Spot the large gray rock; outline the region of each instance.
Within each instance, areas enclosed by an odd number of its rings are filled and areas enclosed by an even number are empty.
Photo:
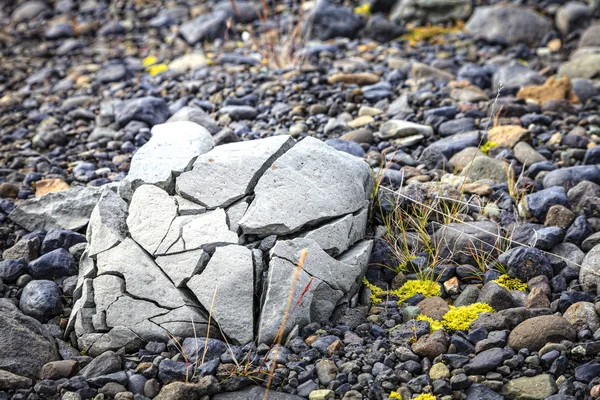
[[[198,156],[207,152],[213,148],[213,141],[210,133],[203,127],[193,122],[187,121],[180,121],[157,125],[152,128],[152,136],[148,143],[140,148],[133,156],[127,180],[134,185],[147,184],[153,184],[168,191],[172,189],[175,176],[191,168],[191,164]]]
[[[339,152],[317,139],[307,137],[279,158],[261,177],[255,189],[255,198],[239,224],[244,234],[254,234],[265,236],[273,234],[282,235],[294,233],[308,225],[315,225],[327,219],[355,212],[364,207],[369,195],[372,182],[370,170],[364,162],[348,154]],[[285,207],[273,207],[273,204],[285,204]]]
[[[365,237],[372,180],[368,165],[359,159],[338,151],[315,139],[308,138],[297,144],[289,135],[238,143],[216,148],[199,157],[189,152],[189,161],[181,160],[181,165],[170,164],[163,170],[176,177],[178,167],[194,165],[193,169],[175,178],[178,194],[164,189],[164,180],[119,189],[121,193],[105,192],[94,210],[88,232],[89,244],[81,259],[77,283],[73,293],[74,303],[66,334],[74,332],[80,349],[95,355],[108,351],[134,352],[151,340],[167,341],[171,336],[187,338],[225,335],[230,343],[243,344],[254,341],[257,331],[261,342],[274,340],[286,310],[288,295],[292,289],[298,305],[288,309],[291,316],[283,331],[284,336],[298,324],[329,321],[357,300],[362,278],[365,274],[372,245]],[[138,151],[147,154],[148,159],[164,159],[170,151],[169,145],[155,147],[150,141]],[[304,268],[294,277],[300,250],[309,249]],[[132,169],[138,168],[139,159],[134,158]],[[131,199],[128,204],[121,196]]]
[[[191,171],[183,173],[177,180],[177,193],[210,209],[218,207],[227,207],[237,200],[252,192],[259,179],[268,168],[282,155],[294,145],[294,140],[288,136],[275,136],[260,141],[242,142],[226,144],[198,157],[195,162]]]
[[[552,31],[553,27],[552,21],[533,10],[522,7],[502,5],[489,6],[477,7],[466,25],[467,31],[475,37],[482,37],[490,40],[499,38],[503,38],[508,44],[514,45],[523,43],[531,47],[537,47],[546,34]]]
[[[41,323],[35,319],[21,313],[12,302],[7,299],[0,299],[0,324],[2,331],[0,338],[0,369],[8,371],[18,375],[24,376],[34,379],[38,379],[41,368],[46,363],[59,360],[59,357],[54,340]]]
[[[77,230],[85,226],[89,221],[90,215],[97,202],[101,195],[103,189],[96,187],[74,187],[68,190],[51,193],[24,201],[8,215],[11,220],[29,231],[40,230],[48,231],[52,229],[60,229]]]

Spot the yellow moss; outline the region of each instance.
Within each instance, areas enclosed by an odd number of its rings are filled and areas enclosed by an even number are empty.
[[[401,395],[397,392],[396,391],[392,391],[389,396],[389,399],[393,399],[402,400],[402,399]]]
[[[480,149],[483,153],[487,155],[490,149],[491,149],[498,146],[498,144],[494,142],[490,141],[488,141],[480,147]]]
[[[523,283],[522,281],[517,278],[512,278],[505,274],[497,278],[494,282],[510,291],[513,290],[525,291],[528,288],[527,283]]]
[[[430,280],[421,280],[410,280],[401,287],[397,289],[389,292],[398,297],[398,304],[402,303],[411,297],[419,293],[426,297],[439,296],[441,295],[441,291],[438,283]]]
[[[387,293],[386,291],[372,284],[364,277],[363,280],[363,284],[369,289],[371,293],[370,297],[370,301],[372,305],[376,305],[381,303],[383,298]]]
[[[414,399],[412,400],[436,400],[436,398],[434,395],[428,394],[422,394],[420,395]]]
[[[411,28],[406,34],[400,38],[404,40],[407,40],[410,46],[414,46],[420,42],[426,41],[438,43],[443,43],[443,40],[439,36],[447,34],[462,32],[464,29],[464,24],[462,21],[458,21],[455,26],[447,28],[440,26],[428,26]]]
[[[369,16],[371,15],[371,4],[368,2],[367,2],[353,9],[355,14],[359,14]]]
[[[470,305],[457,307],[450,306],[450,311],[447,312],[442,319],[442,324],[446,329],[451,331],[468,330],[472,322],[476,320],[479,314],[486,312],[496,312],[493,308],[487,304],[483,303],[475,303]]]
[[[436,331],[440,329],[444,329],[442,322],[434,320],[433,319],[422,314],[421,314],[417,316],[416,320],[421,321],[426,321],[430,323],[430,332],[432,332]]]
[[[156,75],[167,71],[168,70],[168,66],[165,64],[155,64],[157,65],[153,65],[148,68],[148,71],[151,76],[155,76]]]
[[[148,67],[157,63],[158,60],[156,56],[152,56],[152,55],[143,59],[142,64],[144,67]]]

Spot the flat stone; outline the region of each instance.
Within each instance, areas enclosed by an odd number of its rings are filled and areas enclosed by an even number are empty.
[[[193,122],[187,121],[181,121],[157,125],[152,128],[152,138],[136,152],[131,161],[131,166],[127,178],[132,184],[134,188],[142,184],[153,184],[166,190],[171,190],[174,184],[174,177],[184,171],[189,169],[196,157],[209,151],[214,146],[211,134],[203,127]]]
[[[557,393],[558,392],[558,388],[554,379],[550,374],[541,374],[533,377],[522,377],[508,381],[502,388],[501,394],[507,399],[520,399],[543,400]]]
[[[47,194],[43,196],[26,200],[17,206],[8,216],[12,221],[30,231],[41,230],[48,231],[52,229],[62,229],[77,230],[83,227],[89,222],[89,218],[92,211],[101,195],[102,189],[98,187],[75,187],[70,189]]]
[[[368,198],[372,184],[370,169],[365,162],[345,153],[339,152],[317,139],[307,137],[283,155],[263,174],[255,188],[255,198],[239,224],[244,234],[255,234],[265,236],[272,234],[284,235],[295,232],[310,224],[315,224],[326,219],[355,212],[364,206],[364,203]],[[287,204],[286,208],[281,207],[273,208],[273,204]],[[298,211],[293,213],[287,212],[288,208]]]
[[[252,192],[255,186],[262,175],[280,156],[291,148],[295,142],[290,136],[275,136],[262,140],[231,143],[220,146],[198,157],[193,165],[193,169],[177,178],[176,189],[179,195],[202,205],[210,209],[227,206]]]
[[[380,131],[376,134],[383,140],[408,137],[418,134],[428,137],[432,137],[434,129],[429,126],[415,123],[409,121],[395,120],[390,120],[381,126]]]
[[[245,344],[253,340],[253,316],[254,270],[251,250],[244,247],[235,245],[217,248],[201,275],[194,275],[187,283],[187,287],[193,292],[205,309],[210,311],[214,319],[221,327],[226,335],[238,343]]]
[[[133,195],[129,209],[129,214],[127,218],[127,223],[132,238],[146,250],[151,254],[155,253],[160,245],[162,240],[169,231],[171,224],[177,215],[178,208],[175,199],[169,196],[167,192],[153,185],[143,185],[137,189]]]
[[[161,269],[166,273],[176,287],[184,287],[190,278],[202,272],[209,259],[209,254],[200,249],[181,253],[156,257],[156,262]]]

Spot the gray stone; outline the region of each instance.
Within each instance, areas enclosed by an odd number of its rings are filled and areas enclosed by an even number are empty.
[[[298,231],[308,224],[315,224],[325,219],[355,212],[363,207],[370,194],[372,183],[370,169],[366,163],[348,154],[339,152],[317,139],[307,137],[279,158],[261,177],[255,189],[255,198],[245,215],[240,222],[240,226],[245,234],[257,234],[263,236],[274,234],[288,234]],[[273,204],[286,204],[285,208],[281,207],[273,208]],[[296,210],[292,214],[286,210]]]
[[[192,46],[201,41],[211,41],[223,36],[227,28],[226,24],[227,14],[222,12],[216,12],[199,16],[195,19],[185,23],[180,26],[180,32],[181,34],[188,44]]]
[[[521,64],[516,61],[512,61],[505,65],[500,66],[494,74],[493,77],[493,87],[495,90],[499,88],[501,83],[505,87],[522,87],[530,85],[540,85],[545,82],[545,78],[533,70]],[[482,9],[486,7],[478,7]]]
[[[106,309],[106,325],[111,328],[119,326],[124,326],[128,328],[146,341],[155,340],[168,340],[169,337],[165,331],[157,325],[148,321],[147,319],[165,314],[170,310],[156,306],[154,302],[134,299],[126,295],[122,295]]]
[[[189,169],[196,157],[209,151],[213,148],[213,141],[209,132],[203,127],[193,122],[184,121],[156,125],[152,129],[152,138],[134,154],[127,178],[135,188],[141,184],[153,184],[168,191],[173,189],[175,176]]]
[[[430,126],[414,123],[409,121],[397,120],[392,119],[381,126],[381,127],[377,135],[383,140],[407,137],[420,134],[430,138],[433,134],[433,130]]]
[[[249,203],[249,198],[243,198],[238,201],[229,207],[228,207],[226,211],[229,230],[233,232],[238,233],[239,229],[239,222],[243,217],[247,210],[249,206],[248,201]]]
[[[491,40],[499,37],[505,39],[507,43],[514,45],[523,43],[531,47],[537,47],[546,34],[552,31],[553,27],[552,21],[531,9],[516,6],[498,5],[488,6],[477,7],[466,25],[467,32],[476,37],[481,37]],[[510,29],[506,29],[509,25]]]
[[[54,340],[41,323],[33,318],[22,314],[9,299],[0,299],[0,326],[2,326],[2,335],[0,335],[0,369],[19,375],[38,380],[40,371],[43,365],[49,362],[58,360],[59,357]]]
[[[28,283],[23,290],[20,300],[19,305],[24,314],[31,316],[42,322],[45,322],[54,317],[62,314],[63,306],[59,289],[55,282],[47,280],[35,280]]]
[[[542,400],[548,398],[558,392],[558,388],[554,379],[550,374],[541,374],[536,376],[530,377],[526,376],[508,381],[502,388],[501,394],[508,400],[519,399]]]
[[[507,182],[507,172],[508,166],[504,161],[495,159],[488,157],[476,157],[467,165],[463,171],[463,174],[468,178],[474,181],[490,179],[496,182]]]
[[[77,230],[85,226],[88,222],[91,213],[101,195],[102,189],[98,187],[74,187],[68,190],[51,193],[39,197],[26,200],[14,209],[8,216],[12,221],[30,231],[41,230],[47,231],[51,229],[62,229]]]
[[[586,255],[581,265],[579,276],[579,282],[585,290],[590,291],[595,289],[598,294],[600,294],[600,245],[595,245]]]
[[[490,305],[495,311],[499,311],[515,307],[516,303],[511,295],[508,290],[494,282],[490,281],[485,284],[482,288],[477,301],[483,303]]]
[[[155,125],[163,123],[170,115],[169,109],[167,103],[161,98],[148,96],[144,97],[123,101],[122,105],[116,109],[115,118],[117,124],[121,127],[123,127],[132,120],[145,122],[151,127]]]
[[[222,328],[225,334],[239,344],[245,344],[253,340],[253,333],[254,329],[253,304],[251,300],[254,292],[254,270],[251,250],[244,247],[235,245],[217,248],[201,275],[194,275],[187,283],[187,287],[191,290],[206,310],[210,310],[214,319]]]
[[[473,254],[477,253],[490,255],[496,253],[500,242],[503,238],[500,228],[494,223],[490,221],[474,221],[476,222],[454,223],[448,224],[443,226],[434,233],[432,237],[434,243],[441,247],[439,255],[442,259],[450,257],[455,261],[461,264],[467,264],[476,265]]]
[[[34,1],[27,1],[22,3],[19,7],[15,8],[11,15],[11,19],[13,23],[17,24],[22,22],[26,22],[34,19],[39,16],[50,12],[51,10],[45,2],[32,0]]]
[[[170,255],[160,256],[156,258],[156,262],[160,268],[164,271],[176,287],[185,287],[186,283],[195,275],[201,273],[204,269],[209,259],[209,254],[199,248],[198,250],[194,250]]]
[[[572,58],[571,60],[561,64],[558,70],[558,74],[566,76],[570,78],[577,78],[594,79],[600,71],[600,53],[590,53],[588,54],[582,54]]]
[[[589,181],[600,184],[600,169],[595,165],[588,165],[584,166],[576,166],[557,169],[549,172],[545,176],[543,180],[544,189],[554,186],[566,186],[570,188],[575,186],[583,181]]]
[[[425,23],[437,24],[450,21],[465,20],[471,15],[473,8],[471,1],[467,0],[402,0],[396,4],[391,14],[390,19],[394,21],[417,21]]]
[[[121,359],[114,351],[109,351],[105,353],[94,359],[80,371],[79,375],[83,376],[84,378],[89,379],[112,373],[117,372],[121,370]]]
[[[9,390],[11,391],[21,389],[30,389],[33,384],[31,379],[26,377],[20,376],[4,370],[0,370],[0,391]]]
[[[513,151],[515,158],[526,167],[538,162],[547,161],[547,159],[536,151],[535,149],[526,142],[520,141],[514,146]]]
[[[145,341],[143,340],[130,329],[122,326],[116,326],[96,340],[93,343],[87,350],[88,355],[92,357],[97,357],[109,351],[118,351],[123,349],[128,353],[134,352],[140,348],[145,344]]]
[[[161,244],[162,239],[167,235],[172,223],[176,217],[178,208],[175,199],[169,196],[167,192],[153,185],[143,185],[134,192],[129,209],[129,214],[126,221],[132,238],[146,250],[151,254],[155,253]]]
[[[190,121],[195,123],[203,127],[208,130],[211,135],[217,134],[220,130],[220,128],[212,118],[200,108],[188,106],[185,106],[180,109],[171,116],[166,122],[167,123],[175,122],[180,121]]]
[[[127,226],[126,219],[128,214],[127,207],[127,203],[111,190],[107,190],[102,195],[91,213],[90,220],[86,235],[88,242],[88,252],[89,256],[94,256],[102,252],[110,249],[117,245],[127,237]]]
[[[265,398],[266,394],[266,389],[259,386],[251,386],[238,391],[226,393],[227,392],[216,394],[211,398],[215,400],[260,400]],[[268,400],[302,400],[306,398],[282,392],[277,392],[271,389],[268,393]]]
[[[294,140],[289,136],[276,136],[258,141],[249,141],[226,144],[218,147],[198,157],[195,162],[191,171],[183,173],[177,180],[177,193],[184,197],[211,209],[218,207],[226,207],[253,191],[259,179],[268,168],[284,153],[294,146]]]
[[[35,259],[39,256],[39,252],[41,243],[40,238],[34,236],[29,238],[23,238],[16,243],[11,247],[5,250],[2,254],[3,260],[16,260],[22,257],[27,263]]]

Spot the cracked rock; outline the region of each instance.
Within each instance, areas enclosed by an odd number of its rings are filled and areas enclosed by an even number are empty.
[[[181,123],[168,123],[161,126],[156,138],[164,136],[164,146],[155,146],[151,140],[137,152],[145,158],[133,157],[129,184],[118,185],[118,193],[105,191],[93,210],[87,232],[88,244],[81,258],[77,283],[73,293],[74,302],[66,333],[67,337],[74,331],[79,347],[93,355],[111,350],[133,352],[149,341],[167,341],[171,335],[186,339],[208,336],[241,345],[256,340],[267,343],[275,339],[285,312],[289,293],[293,291],[293,309],[283,332],[286,336],[295,325],[332,320],[346,307],[356,302],[360,282],[365,274],[372,245],[365,237],[372,180],[368,165],[359,159],[340,152],[315,139],[306,138],[297,144],[289,135],[222,146],[198,155],[201,150],[180,151],[172,161],[171,154],[181,143],[178,136]],[[161,178],[135,178],[135,172],[152,168],[143,165],[156,159]],[[303,270],[296,268],[300,255],[305,247],[308,251]],[[176,181],[177,194],[170,185],[169,180]]]

